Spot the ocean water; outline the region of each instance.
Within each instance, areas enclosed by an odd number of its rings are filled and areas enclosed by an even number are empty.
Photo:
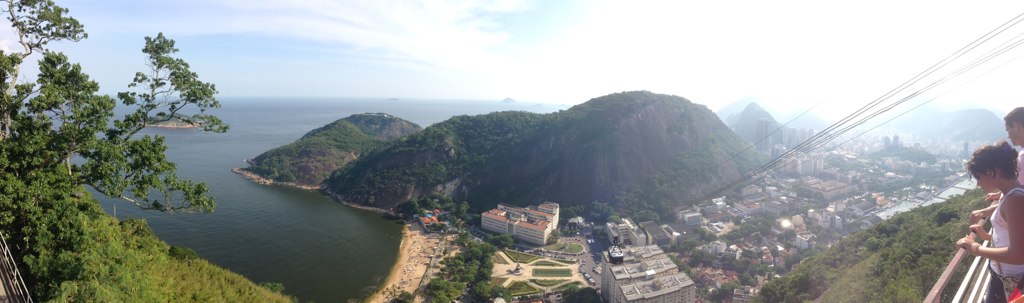
[[[509,110],[518,110],[545,113],[567,108],[563,106],[487,101],[348,99],[231,98],[221,100],[223,107],[213,112],[232,127],[224,134],[205,133],[189,129],[146,129],[144,133],[166,136],[168,158],[177,163],[179,176],[206,183],[217,202],[216,212],[209,214],[168,213],[145,211],[123,201],[99,197],[103,208],[120,219],[145,218],[157,236],[170,244],[191,248],[208,261],[243,275],[256,282],[276,282],[284,284],[286,292],[304,302],[346,302],[378,284],[385,278],[396,258],[401,234],[401,223],[384,219],[378,214],[341,205],[318,193],[277,186],[257,185],[231,172],[230,168],[246,166],[243,161],[272,148],[292,142],[310,130],[353,114],[371,112],[389,113],[425,127],[456,115],[470,115]]]

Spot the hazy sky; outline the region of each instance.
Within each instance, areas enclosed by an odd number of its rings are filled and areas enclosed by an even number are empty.
[[[55,45],[85,67],[109,94],[124,89],[134,73],[143,69],[142,39],[161,31],[177,42],[183,56],[204,80],[215,83],[224,96],[378,97],[500,100],[508,96],[524,102],[575,104],[616,91],[641,90],[682,96],[715,110],[749,95],[797,111],[825,101],[817,110],[828,118],[845,114],[885,93],[973,40],[1024,11],[1024,1],[588,1],[561,0],[543,1],[373,0],[361,1],[267,0],[58,1],[84,24],[90,38],[75,44]],[[931,90],[926,96],[940,96],[934,103],[949,106],[985,107],[1004,112],[1024,102],[1024,62],[1024,48],[1009,52],[946,85]],[[0,42],[8,49],[18,51],[9,33]],[[1008,39],[1024,31],[1015,27],[1006,33]]]

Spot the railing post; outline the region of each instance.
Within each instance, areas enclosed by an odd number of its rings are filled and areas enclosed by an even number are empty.
[[[0,233],[0,250],[2,250],[3,265],[6,269],[5,275],[9,277],[10,285],[3,286],[13,292],[8,298],[15,302],[33,302],[29,291],[21,276],[10,250],[6,242],[5,237],[1,231]]]
[[[987,270],[988,260],[980,257],[975,257],[967,272],[964,276],[958,289],[951,302],[974,302],[982,300],[981,296],[987,284],[982,282],[987,281],[989,272]],[[941,296],[953,274],[962,262],[966,250],[962,248],[958,248],[956,253],[939,278],[929,292],[923,302],[926,303],[937,303],[941,301]],[[972,232],[967,236],[969,240],[974,241],[976,234]],[[967,294],[965,299],[964,293],[973,280],[974,284]],[[981,246],[988,246],[989,241],[982,241]]]

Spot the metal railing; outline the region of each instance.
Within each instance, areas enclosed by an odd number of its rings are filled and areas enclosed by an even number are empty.
[[[953,296],[949,301],[941,301],[947,286],[963,260],[966,253],[965,249],[960,248],[945,269],[931,289],[923,302],[927,303],[950,302],[983,302],[986,294],[990,277],[990,273],[988,269],[989,263],[989,259],[976,256],[967,268],[959,286]],[[976,236],[973,232],[967,237],[973,241]],[[989,241],[985,241],[980,245],[988,247]]]
[[[0,250],[2,250],[2,263],[0,265],[3,269],[3,273],[0,276],[3,280],[3,287],[6,292],[8,302],[33,302],[29,291],[20,274],[10,250],[6,242],[5,237],[0,231]]]

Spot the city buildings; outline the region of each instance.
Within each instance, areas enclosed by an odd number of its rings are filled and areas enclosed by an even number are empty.
[[[622,218],[619,223],[609,222],[606,224],[610,243],[615,244],[642,246],[651,245],[646,234],[639,226],[627,218]]]
[[[544,202],[539,205],[522,208],[500,204],[494,209],[481,214],[481,227],[485,230],[502,234],[510,234],[516,239],[536,245],[545,245],[552,233],[556,229],[559,218],[559,204],[551,202]]]
[[[619,303],[692,302],[696,302],[696,287],[694,283],[686,273],[679,272],[678,268],[658,246],[613,246],[603,255],[602,270],[602,295],[605,301],[611,303]]]

